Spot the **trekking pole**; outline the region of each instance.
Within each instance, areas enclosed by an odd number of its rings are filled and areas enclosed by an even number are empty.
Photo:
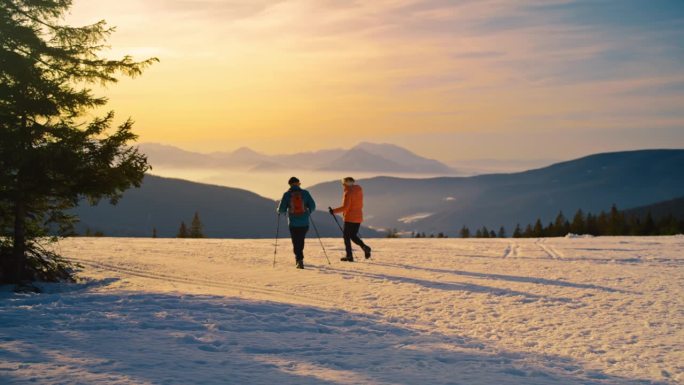
[[[313,220],[311,211],[309,210],[310,217],[309,217],[313,226],[320,243],[324,253],[326,259],[329,265],[331,265],[331,263],[324,246],[321,238],[314,221]]]
[[[333,213],[331,213],[332,216],[338,227],[344,236],[344,231],[337,218],[335,214]],[[332,210],[332,208],[330,207],[327,209]]]
[[[273,261],[273,268],[275,268],[277,251],[278,241],[279,236],[280,218],[280,212],[278,212],[277,215],[277,224],[275,240],[275,245]]]
[[[341,232],[344,238],[344,231],[338,220],[337,216],[333,213],[332,212],[332,208],[330,207],[328,207],[329,211],[334,219],[334,220]],[[352,251],[352,258],[353,256],[353,249]]]

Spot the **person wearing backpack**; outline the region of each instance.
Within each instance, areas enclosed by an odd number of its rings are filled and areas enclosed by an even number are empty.
[[[288,182],[290,189],[284,193],[277,211],[278,215],[286,213],[288,214],[289,227],[296,261],[296,268],[303,269],[305,238],[309,228],[309,219],[310,213],[314,212],[316,207],[315,202],[308,191],[301,188],[301,184],[298,178],[292,176]]]
[[[358,235],[359,230],[363,219],[363,191],[361,186],[355,184],[355,179],[351,177],[347,177],[342,180],[344,191],[342,206],[334,209],[329,207],[329,211],[333,216],[338,213],[342,213],[344,220],[343,236],[346,250],[346,256],[340,259],[341,261],[350,262],[354,262],[351,243],[352,241],[361,247],[364,253],[366,259],[371,258],[371,248],[364,243]]]

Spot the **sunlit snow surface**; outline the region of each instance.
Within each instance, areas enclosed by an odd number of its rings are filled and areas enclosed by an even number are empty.
[[[0,294],[0,384],[568,384],[671,384],[684,383],[684,237],[675,237],[530,239],[526,240],[393,239],[369,240],[374,252],[373,260],[346,264],[338,261],[343,253],[341,239],[323,240],[333,263],[328,266],[316,239],[307,239],[305,271],[295,270],[288,240],[281,240],[276,265],[273,269],[273,240],[208,240],[80,238],[62,241],[57,249],[82,264],[86,284],[45,286],[46,295],[13,294],[6,288]]]

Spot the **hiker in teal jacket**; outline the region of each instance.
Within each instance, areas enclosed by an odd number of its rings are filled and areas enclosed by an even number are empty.
[[[296,260],[296,266],[299,270],[304,268],[303,263],[304,256],[303,252],[305,243],[305,238],[309,228],[309,217],[316,207],[315,202],[308,191],[301,188],[301,182],[295,177],[291,177],[288,182],[290,186],[289,190],[284,193],[277,211],[278,215],[288,213],[289,228],[293,245],[293,249]]]

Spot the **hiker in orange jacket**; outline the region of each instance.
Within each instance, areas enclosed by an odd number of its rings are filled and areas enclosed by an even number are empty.
[[[347,177],[342,180],[344,191],[342,206],[334,209],[329,208],[329,212],[333,215],[341,213],[344,219],[344,225],[343,234],[346,251],[346,256],[340,259],[341,261],[354,262],[351,243],[352,241],[363,249],[366,260],[371,257],[371,248],[364,243],[360,238],[358,234],[363,218],[363,191],[361,186],[355,184],[355,180],[351,177]]]

